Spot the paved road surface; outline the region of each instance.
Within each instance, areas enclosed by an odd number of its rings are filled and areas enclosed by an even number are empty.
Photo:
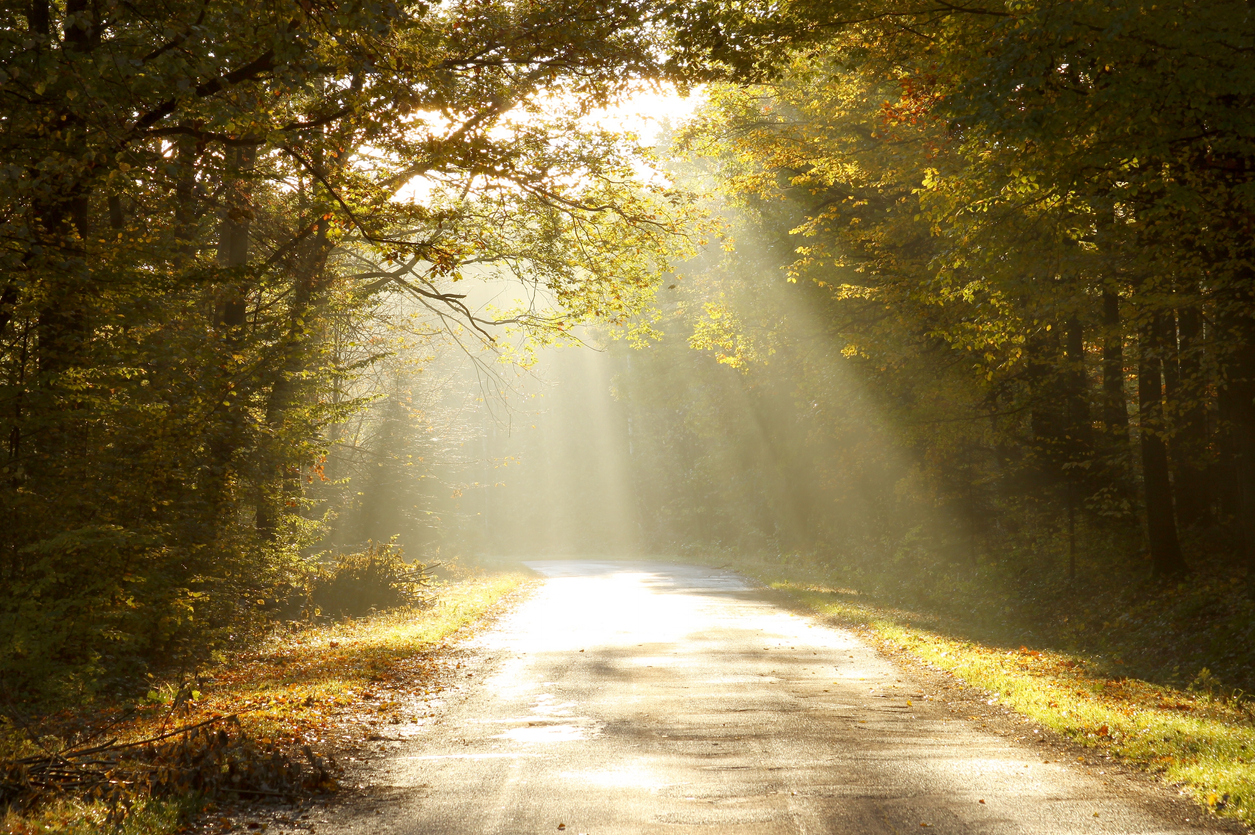
[[[1039,750],[987,732],[922,697],[921,686],[850,633],[774,607],[733,574],[690,567],[625,562],[549,561],[528,563],[549,579],[487,638],[485,677],[438,721],[368,774],[368,798],[331,810],[318,832],[419,834],[626,833],[841,833],[1138,833],[1200,832],[1167,804],[1078,767],[1044,762]]]

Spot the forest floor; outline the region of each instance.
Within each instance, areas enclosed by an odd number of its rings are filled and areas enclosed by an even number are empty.
[[[1197,678],[1191,687],[1170,686],[1113,673],[1111,663],[1103,657],[1049,648],[1048,642],[1000,642],[965,624],[951,612],[940,614],[923,607],[895,605],[835,582],[814,566],[795,566],[764,562],[739,562],[730,566],[775,590],[792,604],[854,630],[899,661],[952,675],[968,686],[988,692],[990,705],[1004,706],[1103,756],[1142,770],[1184,793],[1215,815],[1255,825],[1255,706],[1245,694],[1207,686]],[[1165,636],[1163,652],[1173,652],[1172,640]]]
[[[0,727],[0,783],[22,780],[36,787],[25,808],[11,808],[0,817],[0,831],[17,835],[113,831],[137,835],[163,835],[184,830],[193,820],[204,833],[252,827],[246,801],[263,802],[334,790],[344,765],[354,762],[385,727],[391,735],[420,727],[441,705],[443,691],[465,675],[455,647],[504,609],[529,579],[521,571],[470,575],[438,586],[430,606],[323,624],[293,624],[277,629],[268,639],[190,678],[155,683],[139,703],[111,704],[42,718],[35,728]]]

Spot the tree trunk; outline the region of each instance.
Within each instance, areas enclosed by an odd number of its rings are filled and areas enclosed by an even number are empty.
[[[1084,329],[1080,319],[1074,315],[1067,322],[1065,353],[1068,369],[1066,377],[1068,392],[1069,431],[1073,444],[1073,456],[1076,461],[1088,457],[1092,441],[1088,380],[1085,364]]]
[[[87,272],[87,241],[91,234],[91,188],[84,180],[85,174],[67,165],[62,180],[53,184],[46,195],[40,197],[30,211],[45,254],[56,253],[52,260],[38,265],[46,270],[36,319],[34,361],[37,378],[31,381],[38,394],[31,397],[31,413],[44,416],[42,428],[30,434],[30,442],[45,464],[59,470],[88,454],[83,445],[82,392],[72,380],[73,372],[87,362],[86,353],[91,341],[91,314],[95,289]],[[86,56],[95,48],[98,38],[95,0],[66,0],[62,49],[65,56]],[[91,158],[85,127],[68,123],[58,134],[58,151],[67,158],[85,163]],[[48,9],[31,7],[32,13],[47,15]],[[55,29],[49,21],[38,23],[52,27],[49,36],[55,41]]]
[[[228,283],[219,296],[215,318],[223,343],[221,350],[223,361],[232,354],[242,339],[247,311],[242,272],[248,263],[252,214],[251,197],[247,175],[252,163],[252,149],[233,148],[229,153],[228,182],[219,224],[218,264],[228,272]],[[235,392],[226,385],[225,377],[219,381],[220,397],[227,397],[220,416],[210,430],[211,435],[208,445],[206,474],[201,494],[206,515],[204,532],[209,540],[215,538],[229,499],[227,491],[244,424],[243,405],[229,398]]]
[[[87,340],[85,285],[81,271],[72,269],[58,271],[38,316],[38,349],[40,372],[54,387],[56,376],[74,366]],[[88,190],[76,178],[60,183],[59,193],[51,194],[44,206],[35,208],[32,213],[42,224],[49,251],[72,252],[85,257],[84,244],[90,234]],[[67,0],[65,7],[66,22],[63,49],[67,56],[92,52],[96,42],[96,16],[94,0]],[[86,138],[80,128],[67,126],[61,133],[62,151],[70,158],[82,160],[86,154]],[[30,7],[32,27],[44,34],[50,34],[49,6],[35,2]]]
[[[299,399],[300,391],[295,379],[306,366],[309,335],[319,295],[325,288],[326,260],[332,249],[327,237],[325,225],[321,225],[303,254],[297,272],[287,331],[281,349],[281,360],[274,377],[267,402],[266,424],[272,436],[282,432],[285,419]],[[300,471],[292,461],[262,461],[262,482],[259,486],[255,520],[256,531],[265,539],[272,541],[278,532],[278,521],[284,507],[300,493]]]
[[[1080,319],[1073,314],[1066,323],[1065,349],[1066,372],[1064,378],[1067,395],[1067,441],[1068,463],[1075,465],[1088,461],[1092,453],[1093,437],[1090,409],[1089,381],[1086,370],[1084,340],[1084,328]],[[1074,465],[1070,476],[1074,480],[1081,475],[1082,470]]]
[[[1115,292],[1104,290],[1102,295],[1104,330],[1102,348],[1103,392],[1103,420],[1107,431],[1128,445],[1129,425],[1126,395],[1123,347],[1124,336],[1121,324],[1119,297]]]
[[[288,416],[300,399],[301,391],[295,380],[308,362],[308,348],[316,309],[327,282],[326,261],[334,246],[329,242],[326,223],[319,223],[316,231],[299,250],[294,271],[293,297],[288,312],[288,324],[280,349],[280,359],[272,381],[267,402],[266,424],[272,440],[283,431]],[[301,489],[299,464],[290,460],[277,460],[263,449],[260,464],[261,479],[256,498],[255,530],[266,541],[274,540],[279,531],[279,520],[288,504],[299,496]],[[312,153],[310,162],[326,181],[328,173],[324,169],[325,159],[322,146],[318,145]],[[319,202],[313,199],[307,208],[316,218],[321,210]],[[316,82],[321,91],[322,79]]]
[[[197,165],[204,148],[191,138],[184,137],[177,140],[177,173],[174,198],[174,215],[178,241],[175,268],[179,269],[191,262],[195,254],[197,242],[196,177]]]
[[[1182,574],[1187,570],[1178,540],[1166,442],[1161,434],[1164,430],[1162,345],[1159,338],[1162,329],[1161,314],[1155,313],[1142,328],[1139,341],[1139,424],[1147,532],[1153,572],[1156,576],[1170,576]]]
[[[1093,443],[1087,376],[1085,367],[1084,330],[1079,318],[1074,315],[1067,322],[1065,344],[1068,433],[1066,440],[1067,457],[1064,472],[1068,541],[1068,574],[1070,581],[1076,578],[1076,530],[1078,507],[1086,472],[1082,465],[1092,459]]]
[[[1208,381],[1203,367],[1202,352],[1204,347],[1202,317],[1197,305],[1187,303],[1178,310],[1178,348],[1179,388],[1176,404],[1179,423],[1173,448],[1178,519],[1183,527],[1197,527],[1211,522],[1212,493],[1206,473],[1206,460],[1209,443],[1207,420],[1207,397]]]
[[[1250,314],[1255,299],[1248,288],[1252,276],[1243,276],[1246,280],[1235,293],[1229,312],[1221,317],[1221,327],[1226,341],[1236,348],[1226,359],[1221,378],[1222,413],[1228,424],[1227,451],[1230,455],[1233,479],[1232,502],[1240,540],[1241,554],[1247,570],[1247,593],[1255,599],[1255,325]]]
[[[219,265],[235,273],[219,301],[217,323],[229,334],[246,323],[246,296],[239,273],[248,263],[249,240],[252,217],[251,190],[247,175],[252,166],[254,149],[237,147],[230,152],[232,166],[239,175],[227,186],[227,192],[220,218],[220,237],[217,257]]]
[[[1065,481],[1064,466],[1070,458],[1072,427],[1069,413],[1072,397],[1070,391],[1070,376],[1066,368],[1066,355],[1060,339],[1061,327],[1054,327],[1049,330],[1041,330],[1031,336],[1026,344],[1026,361],[1025,378],[1030,388],[1033,403],[1029,416],[1032,444],[1036,454],[1040,483],[1047,487],[1050,503]]]
[[[28,9],[28,25],[31,32],[45,37],[49,36],[51,23],[50,14],[50,3],[46,0],[31,0]]]

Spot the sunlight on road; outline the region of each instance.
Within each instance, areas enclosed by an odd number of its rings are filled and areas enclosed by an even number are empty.
[[[535,631],[527,632],[527,647],[534,651],[580,650],[585,644],[606,647],[633,647],[644,644],[681,641],[707,620],[702,598],[682,593],[655,593],[667,586],[661,576],[651,572],[631,570],[610,570],[603,574],[576,576],[562,576],[567,569],[561,563],[527,562],[530,567],[552,577],[540,594],[562,608],[560,616],[535,624]],[[510,643],[512,635],[502,635]]]
[[[647,789],[658,789],[667,784],[658,778],[657,773],[642,760],[607,769],[575,771],[563,771],[560,776],[562,779],[604,788],[618,788],[631,787]]]
[[[901,669],[849,632],[775,606],[741,577],[717,570],[642,561],[542,561],[528,563],[548,580],[476,645],[492,663],[464,685],[464,700],[430,728],[424,751],[394,760],[378,783],[414,791],[345,822],[344,835],[462,835],[469,831],[509,835],[519,832],[691,833],[881,835],[924,829],[950,835],[1055,835],[1063,831],[1103,835],[1188,834],[1135,803],[1112,797],[1106,782],[1065,763],[1049,763],[1035,750],[958,718]]]
[[[574,741],[586,739],[587,735],[584,728],[574,725],[551,725],[538,727],[522,727],[513,729],[495,737],[523,743],[545,743]]]

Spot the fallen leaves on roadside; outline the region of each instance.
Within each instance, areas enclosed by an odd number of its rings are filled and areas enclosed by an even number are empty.
[[[24,734],[40,740],[0,763],[0,803],[19,794],[26,809],[54,796],[76,797],[125,810],[135,797],[281,797],[336,788],[333,752],[382,723],[421,722],[429,715],[441,692],[453,682],[456,659],[450,658],[448,637],[480,620],[488,610],[525,580],[520,574],[472,578],[446,587],[432,606],[337,622],[277,630],[271,639],[188,681],[154,684],[139,705],[120,704],[88,714],[52,717]],[[109,799],[115,794],[128,798],[124,803]]]

